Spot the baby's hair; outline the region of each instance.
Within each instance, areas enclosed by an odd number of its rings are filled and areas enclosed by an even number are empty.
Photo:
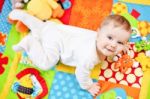
[[[108,15],[102,23],[101,26],[102,27],[109,24],[109,23],[113,22],[115,28],[116,27],[121,27],[127,31],[131,32],[131,26],[128,20],[124,17],[120,15],[109,15],[109,17]]]

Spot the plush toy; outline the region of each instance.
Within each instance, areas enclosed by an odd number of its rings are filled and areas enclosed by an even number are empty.
[[[64,11],[61,6],[61,5],[58,4],[57,1],[53,0],[30,0],[28,4],[27,5],[27,9],[24,11],[26,11],[30,14],[44,21],[49,20],[53,18],[59,18],[63,15]],[[28,28],[21,22],[16,20],[11,20],[9,17],[9,22],[13,24],[15,23],[16,25],[16,30],[20,32],[28,32]],[[58,19],[57,21],[56,19],[54,20],[60,23]]]
[[[126,54],[124,55],[120,58],[119,59],[116,63],[115,61],[115,67],[113,68],[118,69],[118,67],[121,73],[125,73],[128,69],[128,68],[132,67],[133,63],[133,61],[130,57],[130,56]]]
[[[45,97],[48,93],[48,89],[45,79],[41,76],[39,71],[37,69],[31,68],[27,68],[19,72],[16,76],[18,80],[12,85],[12,91],[17,94],[17,95],[19,98],[20,99],[43,99],[43,97]]]
[[[34,91],[32,81],[30,78],[31,75],[29,74],[23,77],[17,82],[14,83],[12,87],[12,90],[16,93],[22,98],[32,98],[31,95]]]
[[[12,5],[12,9],[16,9],[17,8],[21,9],[25,6],[25,2],[26,3],[30,0],[11,0]]]
[[[150,69],[150,57],[146,56],[145,53],[141,53],[143,52],[139,53],[138,56],[134,59],[137,61],[141,64],[143,72],[144,71],[146,71],[149,67]]]
[[[146,21],[139,21],[138,24],[138,28],[139,30],[141,35],[143,36],[147,36],[150,32],[150,23]]]
[[[55,18],[59,18],[63,15],[64,11],[61,7],[62,6],[58,4],[56,0],[32,0],[28,3],[27,7],[27,11],[32,15],[33,15],[42,20],[46,20],[51,19],[51,17]]]

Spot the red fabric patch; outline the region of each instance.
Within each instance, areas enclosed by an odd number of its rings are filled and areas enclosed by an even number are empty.
[[[69,24],[69,23],[71,12],[72,7],[74,0],[70,0],[71,4],[71,7],[70,8],[65,10],[64,13],[64,14],[60,19],[62,23],[63,21],[63,24]],[[63,2],[65,0],[60,0]]]
[[[3,57],[3,55],[4,54],[0,53],[0,76],[4,71],[5,70],[3,66],[5,63],[5,66],[8,62],[8,57]]]
[[[119,84],[122,84],[132,87],[140,88],[141,86],[141,82],[140,82],[143,76],[143,72],[140,63],[139,65],[138,61],[136,67],[134,64],[131,68],[127,68],[129,69],[124,73],[122,73],[118,70],[120,69],[115,69],[114,67],[115,63],[110,61],[109,61],[108,57],[105,62],[104,60],[104,63],[101,68],[100,79],[101,80],[108,81]],[[136,55],[139,53],[135,52],[132,48],[130,51],[131,54],[132,52],[132,56],[131,58],[133,59],[138,56]],[[132,46],[134,46],[133,44]]]
[[[0,12],[1,12],[3,7],[4,1],[5,0],[0,0]]]
[[[140,14],[137,10],[133,9],[131,13],[132,16],[137,19],[140,15]]]
[[[122,88],[126,90],[127,95],[131,96],[135,99],[138,99],[140,91],[141,85],[143,74],[143,72],[140,64],[138,63],[140,62],[133,61],[135,62],[130,69],[129,67],[128,69],[125,73],[121,73],[119,70],[114,68],[115,62],[111,62],[113,61],[109,58],[107,58],[104,62],[102,66],[101,67],[101,72],[99,78],[99,83],[101,87],[101,91],[100,93],[107,91],[113,88],[120,87],[118,88]],[[138,52],[135,52],[135,45],[133,44],[129,45],[131,46],[130,53],[131,55],[129,56],[133,59],[135,59],[137,56]]]

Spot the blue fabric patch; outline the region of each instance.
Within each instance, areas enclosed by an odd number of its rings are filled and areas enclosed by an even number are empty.
[[[57,72],[55,76],[55,78],[53,82],[52,87],[50,90],[49,96],[48,99],[93,99],[93,97],[86,91],[81,89],[76,79],[75,75],[65,73],[61,72]]]
[[[127,4],[128,11],[130,14],[133,9],[137,10],[140,14],[140,17],[139,15],[138,20],[142,21],[146,20],[144,21],[149,21],[150,23],[150,16],[149,12],[150,10],[150,6],[146,5],[139,4],[127,3],[125,1],[126,6]],[[114,0],[114,3],[118,2],[120,0]]]
[[[10,30],[11,26],[7,21],[7,17],[9,13],[11,10],[11,4],[10,0],[5,0],[2,10],[2,12],[0,14],[0,32],[4,33],[4,34],[8,35]],[[0,46],[0,52],[3,52],[5,50],[5,46]]]

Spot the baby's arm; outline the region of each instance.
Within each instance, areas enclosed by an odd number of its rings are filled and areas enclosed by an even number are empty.
[[[91,69],[95,66],[83,65],[78,65],[76,68],[75,74],[78,81],[82,89],[84,89],[91,93],[93,96],[97,95],[100,89],[100,85],[99,87],[98,83],[94,83],[90,77]]]

